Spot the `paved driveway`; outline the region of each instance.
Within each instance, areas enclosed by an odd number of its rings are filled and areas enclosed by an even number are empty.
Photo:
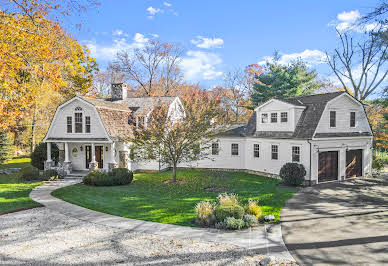
[[[376,179],[358,179],[340,183],[328,183],[310,188],[306,188],[296,194],[290,199],[281,213],[283,238],[289,250],[300,265],[331,265],[335,264],[368,265],[388,265],[388,180]]]

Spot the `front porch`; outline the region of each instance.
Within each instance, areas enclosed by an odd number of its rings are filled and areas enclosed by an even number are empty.
[[[51,141],[47,140],[47,159],[45,163],[45,170],[50,169],[54,169],[65,176],[70,174],[75,171],[81,171],[83,172],[95,170],[105,171],[109,171],[114,168],[118,168],[118,154],[116,150],[116,143],[114,142],[93,140],[85,141],[76,141],[78,140],[66,141],[53,140]],[[59,149],[59,159],[56,165],[51,156],[52,145],[57,145]]]

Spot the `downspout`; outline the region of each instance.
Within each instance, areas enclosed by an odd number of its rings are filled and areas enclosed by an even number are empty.
[[[312,148],[310,140],[307,140],[307,141],[310,145],[310,151],[309,162],[310,160],[309,165],[310,179],[309,181],[311,187],[312,184],[312,166],[311,162],[312,164],[312,160],[311,155],[312,155],[311,146]]]

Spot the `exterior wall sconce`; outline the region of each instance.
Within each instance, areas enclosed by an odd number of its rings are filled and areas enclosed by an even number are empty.
[[[83,149],[83,146],[80,146],[80,150],[82,153]]]
[[[107,145],[105,150],[108,151],[109,149]]]

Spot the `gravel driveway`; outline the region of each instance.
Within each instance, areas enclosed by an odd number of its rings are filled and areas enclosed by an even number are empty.
[[[125,265],[183,265],[222,265],[226,264],[243,265],[256,265],[264,256],[249,250],[226,244],[195,241],[189,239],[183,240],[177,240],[173,238],[157,236],[143,233],[135,233],[125,230],[116,229],[78,220],[42,207],[0,216],[0,264],[15,265],[25,264],[30,265],[43,265],[54,264],[66,265],[71,264],[104,265],[118,264]],[[275,266],[282,261],[273,261]]]
[[[293,196],[287,203],[281,214],[283,238],[286,245],[297,262],[302,265],[388,265],[388,181],[381,179],[356,179],[339,183],[328,183],[304,189]]]

